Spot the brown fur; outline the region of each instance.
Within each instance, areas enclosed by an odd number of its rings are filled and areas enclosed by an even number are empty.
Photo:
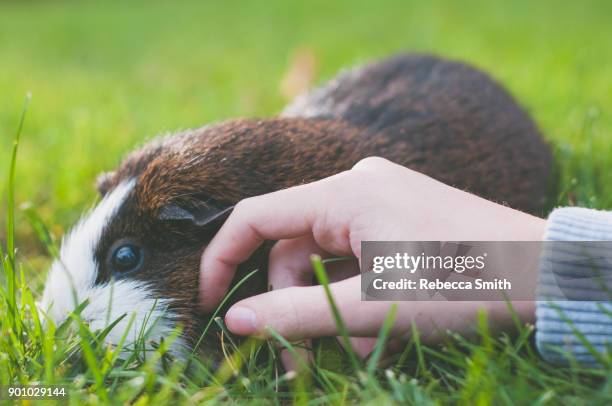
[[[145,249],[146,261],[142,271],[130,277],[147,282],[160,297],[173,299],[171,308],[178,313],[187,338],[198,338],[204,317],[197,311],[198,273],[202,250],[214,234],[214,230],[204,230],[188,222],[159,220],[160,210],[172,204],[192,210],[213,204],[223,207],[232,205],[245,198],[317,180],[349,169],[359,160],[368,156],[381,156],[447,183],[519,209],[536,213],[542,209],[550,176],[551,155],[532,121],[504,90],[484,74],[466,65],[428,56],[408,55],[379,62],[340,77],[325,94],[316,94],[302,102],[310,105],[331,104],[326,113],[316,113],[312,118],[286,117],[263,119],[237,119],[157,140],[130,154],[116,171],[101,178],[99,188],[102,194],[112,190],[121,180],[137,178],[135,189],[105,232],[96,253],[100,264],[104,264],[117,241],[125,238],[136,239]],[[265,291],[266,248],[241,267],[242,273],[257,267],[262,269],[257,279],[249,282],[242,295]],[[111,276],[109,267],[102,265],[97,283],[105,283]]]

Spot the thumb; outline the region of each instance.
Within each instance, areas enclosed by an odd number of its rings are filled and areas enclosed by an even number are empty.
[[[239,335],[248,335],[269,336],[268,330],[272,329],[288,340],[296,340],[337,335],[338,331],[330,306],[322,286],[310,286],[308,287],[291,287],[268,292],[240,301],[230,308],[225,317],[225,323],[230,331]],[[338,306],[342,317],[351,334],[351,329],[363,330],[358,316],[362,306],[368,302],[361,302],[360,280],[358,276],[330,284],[332,295]]]

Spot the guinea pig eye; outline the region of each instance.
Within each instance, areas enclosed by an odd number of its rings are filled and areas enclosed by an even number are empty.
[[[111,262],[115,272],[122,274],[137,271],[141,267],[143,260],[143,254],[141,248],[133,244],[125,244],[117,247],[112,254]]]

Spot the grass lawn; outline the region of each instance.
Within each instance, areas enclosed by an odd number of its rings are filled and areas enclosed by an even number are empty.
[[[416,337],[403,355],[386,369],[363,366],[357,371],[320,361],[297,377],[282,375],[264,346],[244,348],[218,371],[195,365],[187,376],[179,363],[160,371],[152,354],[143,362],[139,353],[127,360],[118,360],[114,351],[102,345],[87,328],[43,333],[28,308],[38,296],[50,257],[38,225],[45,223],[55,241],[97,197],[92,183],[99,172],[113,168],[128,150],[157,134],[239,116],[267,116],[277,113],[287,101],[280,84],[298,51],[313,57],[315,83],[332,76],[339,68],[402,50],[428,51],[472,62],[503,82],[532,114],[555,150],[561,175],[557,203],[612,209],[612,2],[452,1],[311,1],[298,3],[278,0],[243,2],[229,0],[222,2],[105,1],[0,2],[0,188],[2,213],[6,213],[11,147],[26,93],[33,93],[22,136],[15,180],[16,224],[1,215],[0,226],[15,226],[17,257],[4,257],[3,274],[17,269],[19,311],[10,311],[5,288],[0,295],[0,383],[37,382],[70,384],[71,402],[153,403],[267,399],[282,403],[289,401],[318,403],[369,402],[436,402],[608,404],[612,402],[612,370],[584,370],[576,365],[560,368],[544,364],[534,352],[531,327],[522,325],[517,336],[490,337],[483,315],[479,340],[468,341],[456,336],[443,347],[423,347]],[[9,233],[0,233],[2,252],[13,243]],[[35,220],[33,226],[21,208],[26,201]]]

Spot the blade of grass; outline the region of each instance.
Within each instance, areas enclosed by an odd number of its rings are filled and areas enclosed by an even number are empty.
[[[418,362],[419,372],[424,375],[426,374],[426,369],[425,358],[423,352],[423,348],[421,343],[420,336],[418,329],[414,321],[411,324],[412,333],[412,337],[414,341],[414,344]]]
[[[318,281],[323,286],[326,296],[331,308],[336,325],[341,335],[343,343],[351,363],[355,371],[361,371],[361,365],[352,347],[347,329],[331,293],[329,285],[329,280],[320,256],[314,254],[311,258],[311,263]]]
[[[215,311],[211,316],[208,322],[195,345],[192,351],[192,355],[196,353],[200,345],[207,333],[214,320],[227,301],[232,297],[233,293],[237,290],[249,279],[256,273],[260,270],[256,269],[249,273],[236,284],[228,293],[224,298]]]
[[[36,235],[38,239],[44,246],[52,257],[53,258],[59,258],[59,251],[54,243],[52,236],[45,224],[38,214],[35,208],[30,204],[30,203],[26,203],[21,206],[21,209],[25,215],[28,221],[34,230]]]
[[[308,360],[304,359],[304,356],[297,352],[295,346],[288,341],[277,332],[271,328],[268,328],[267,331],[269,335],[275,339],[284,347],[289,351],[294,358],[299,364],[301,369],[307,372],[314,377],[317,381],[322,387],[326,387],[326,382],[323,381],[319,375],[314,373],[311,367],[308,362]],[[278,379],[278,377],[275,378]]]
[[[233,351],[238,351],[239,349],[238,345],[235,342],[232,337],[232,335],[227,328],[226,328],[222,318],[218,317],[215,317],[214,320],[220,329],[222,333],[227,338],[229,342],[232,347]]]
[[[389,337],[390,332],[394,324],[397,314],[397,304],[394,303],[389,311],[381,328],[377,339],[375,348],[370,357],[368,361],[367,368],[367,373],[371,375],[374,373],[384,349],[386,343]]]
[[[21,343],[22,339],[17,321],[16,286],[15,247],[15,184],[16,164],[19,142],[23,127],[27,110],[31,99],[31,94],[27,93],[22,110],[17,131],[13,141],[12,151],[10,160],[9,171],[7,196],[6,233],[6,259],[4,268],[7,286],[8,300],[10,304],[9,309],[9,313],[10,323],[16,332]]]
[[[70,316],[77,325],[80,337],[81,348],[83,353],[84,359],[94,379],[96,392],[103,400],[107,400],[107,393],[104,386],[104,376],[98,365],[97,357],[93,347],[92,347],[91,342],[97,345],[94,338],[89,330],[78,315],[71,314]]]

